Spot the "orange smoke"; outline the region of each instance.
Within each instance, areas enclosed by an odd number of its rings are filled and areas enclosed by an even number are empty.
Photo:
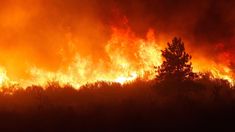
[[[99,81],[107,81],[123,83],[135,80],[137,78],[148,80],[155,78],[155,71],[154,66],[158,66],[162,64],[161,49],[165,48],[167,41],[171,41],[171,37],[165,35],[157,32],[151,29],[146,32],[144,37],[133,31],[128,25],[128,18],[118,16],[113,20],[112,24],[103,22],[100,17],[104,17],[105,20],[109,18],[96,13],[100,11],[95,2],[88,2],[84,0],[72,1],[67,2],[52,0],[45,1],[41,0],[27,0],[23,1],[17,0],[3,0],[1,4],[0,15],[0,85],[3,86],[7,85],[18,84],[24,87],[31,85],[45,85],[49,81],[57,81],[61,84],[70,84],[77,88],[82,85]],[[195,72],[205,72],[210,71],[214,77],[226,79],[233,84],[234,80],[233,69],[230,68],[228,60],[225,59],[229,54],[220,55],[218,63],[208,57],[193,53],[193,67]],[[122,23],[115,27],[113,23]],[[191,48],[188,44],[186,48]],[[135,24],[139,26],[144,24]]]

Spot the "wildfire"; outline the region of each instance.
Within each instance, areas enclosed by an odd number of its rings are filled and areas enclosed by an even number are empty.
[[[232,70],[232,69],[227,66],[222,64],[218,64],[212,61],[206,60],[207,61],[199,59],[198,60],[194,60],[193,65],[193,69],[194,67],[193,71],[196,72],[208,72],[212,74],[211,78],[217,78],[227,80],[232,85],[234,85],[235,81],[234,78],[234,74]]]
[[[7,76],[6,71],[4,68],[0,68],[0,86],[2,86],[9,80]]]
[[[161,47],[159,43],[155,38],[154,30],[149,30],[144,38],[137,37],[130,29],[120,29],[113,27],[112,30],[113,32],[109,41],[105,45],[105,50],[108,56],[109,57],[105,60],[100,59],[98,64],[94,64],[91,58],[87,57],[81,57],[78,52],[74,58],[72,62],[64,69],[60,69],[56,71],[49,71],[42,69],[39,67],[33,67],[28,71],[31,76],[31,79],[25,80],[11,80],[8,78],[6,70],[3,68],[0,69],[0,85],[2,86],[6,84],[13,84],[17,83],[23,86],[26,86],[34,84],[41,85],[46,85],[50,81],[57,81],[62,85],[69,84],[77,88],[87,83],[93,83],[99,81],[104,81],[117,82],[123,84],[127,82],[132,81],[139,77],[148,80],[155,78],[155,71],[154,66],[158,66],[162,64],[161,51],[164,47]],[[202,62],[198,60],[194,59],[193,62],[194,72],[204,72],[208,71],[211,72],[214,78],[221,78],[227,80],[232,84],[234,84],[234,80],[232,75],[232,71],[229,67],[218,64],[206,62]]]
[[[145,37],[139,36],[128,26],[128,20],[126,16],[121,20],[119,15],[117,18],[123,26],[111,26],[111,35],[104,43],[100,44],[94,43],[100,46],[91,47],[94,45],[85,46],[86,44],[94,42],[93,38],[98,39],[104,35],[99,31],[102,26],[94,24],[93,15],[90,16],[85,13],[80,16],[85,20],[80,22],[78,27],[79,31],[73,31],[72,27],[77,26],[67,26],[66,21],[58,26],[48,25],[41,30],[34,27],[40,26],[48,22],[49,18],[42,16],[49,13],[44,11],[43,6],[37,3],[34,10],[31,2],[20,2],[16,3],[13,1],[5,5],[8,5],[0,13],[0,28],[4,37],[0,38],[1,45],[0,50],[0,86],[18,84],[24,87],[31,85],[45,85],[51,81],[57,81],[62,85],[69,84],[77,88],[87,83],[93,83],[99,81],[117,82],[123,84],[134,80],[140,78],[147,80],[152,80],[155,76],[155,67],[160,66],[162,62],[161,51],[166,45],[171,38],[164,40],[156,37],[160,34],[155,34],[155,30],[151,29],[146,33]],[[193,55],[193,67],[195,72],[211,72],[214,78],[220,78],[228,80],[232,84],[234,84],[234,71],[226,64],[220,63],[216,63],[206,57],[202,60]],[[57,15],[57,9],[53,7],[53,13],[51,15],[57,18],[61,14]],[[94,56],[86,54],[97,51],[101,51],[99,55]],[[35,23],[35,21],[42,18],[45,23]],[[92,47],[93,49],[84,55],[83,52]],[[36,30],[39,31],[34,34],[30,34]],[[53,18],[53,22],[58,19]],[[94,32],[94,36],[89,32]],[[50,69],[49,67],[57,67]],[[75,21],[72,25],[78,21]],[[45,44],[40,44],[45,42]]]
[[[30,73],[33,77],[33,80],[27,82],[34,83],[41,85],[45,85],[49,81],[57,81],[62,84],[70,84],[74,86],[74,87],[78,87],[87,83],[91,83],[99,81],[117,82],[122,84],[126,82],[132,81],[139,77],[147,79],[153,79],[155,76],[155,71],[154,66],[160,65],[162,61],[160,47],[154,38],[154,31],[150,29],[145,38],[140,38],[136,36],[130,29],[126,30],[121,29],[113,28],[113,33],[110,40],[105,45],[105,50],[108,56],[108,60],[99,60],[99,64],[93,64],[91,57],[84,58],[79,55],[79,53],[75,56],[73,62],[64,70],[60,69],[56,72],[51,72],[35,67],[31,68]]]

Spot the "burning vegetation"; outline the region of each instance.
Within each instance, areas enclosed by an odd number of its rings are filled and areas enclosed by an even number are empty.
[[[190,1],[184,0],[175,1],[167,0],[93,0],[89,1],[85,0],[2,0],[0,7],[0,118],[0,129],[7,131],[32,131],[36,129],[43,132],[54,131],[141,131],[183,128],[190,128],[222,126],[230,126],[235,117],[234,113],[235,107],[235,45],[235,18],[234,1],[210,0],[199,1],[195,0]]]
[[[98,4],[98,1],[93,1],[87,2],[83,0],[65,2],[52,0],[48,1],[39,0],[22,2],[12,0],[8,1],[4,0],[0,14],[0,20],[1,36],[0,41],[1,45],[0,56],[0,82],[1,86],[14,85],[19,85],[23,87],[34,85],[40,85],[44,86],[51,81],[56,81],[63,85],[69,84],[77,88],[88,83],[93,83],[99,81],[118,82],[122,84],[140,78],[147,80],[155,79],[155,67],[160,66],[163,61],[161,55],[161,51],[167,46],[166,43],[170,41],[175,36],[181,36],[186,42],[186,50],[193,56],[192,63],[193,72],[200,73],[210,72],[212,78],[221,78],[227,80],[232,84],[234,83],[234,74],[233,35],[233,31],[226,29],[235,29],[231,23],[235,20],[221,12],[214,12],[214,9],[220,8],[228,10],[231,15],[235,12],[228,7],[223,2],[201,2],[193,1],[189,3],[181,0],[179,5],[171,2],[163,2],[162,0],[145,2],[140,0],[134,2],[114,1],[104,1],[108,6]],[[214,26],[209,15],[218,19],[217,23],[218,27]],[[171,10],[167,13],[165,8],[159,7],[173,7],[179,12],[174,12]],[[184,10],[190,9],[195,18],[191,18]],[[217,39],[220,32],[221,34],[221,39]],[[222,34],[225,29],[227,33]],[[212,30],[217,30],[215,34]],[[205,32],[203,29],[209,29]],[[149,7],[147,11],[145,7]],[[200,11],[197,7],[201,7]],[[171,20],[173,24],[169,23]]]
[[[113,34],[112,32],[111,39],[105,45],[104,49],[106,54],[105,58],[96,58],[99,60],[93,60],[93,58],[89,56],[83,57],[78,53],[73,56],[71,62],[68,63],[66,67],[60,69],[60,68],[55,71],[46,70],[42,68],[34,66],[28,69],[29,79],[17,79],[15,80],[8,77],[6,68],[1,68],[0,81],[1,86],[17,85],[15,84],[25,87],[32,85],[40,85],[45,86],[48,82],[53,81],[59,82],[62,85],[70,84],[77,88],[87,83],[94,83],[100,81],[117,82],[122,84],[133,81],[138,78],[143,79],[147,81],[155,78],[155,67],[159,67],[162,63],[164,64],[161,51],[165,45],[161,42],[156,40],[154,30],[149,30],[145,38],[141,38],[137,37],[130,29],[119,29],[114,27],[112,28]],[[211,74],[211,78],[218,78],[228,80],[233,86],[234,80],[233,75],[233,71],[228,65],[212,62],[200,62],[200,60],[194,59],[191,68],[194,72],[199,73],[203,73],[207,72]],[[194,64],[197,66],[194,69]],[[166,56],[163,52],[164,58]]]
[[[94,83],[100,81],[115,82],[123,84],[124,83],[131,82],[139,78],[143,79],[147,81],[155,78],[155,67],[159,67],[162,63],[164,64],[161,51],[165,46],[162,40],[157,40],[156,38],[155,31],[152,29],[149,30],[144,38],[137,37],[135,33],[126,25],[127,27],[123,29],[123,28],[112,27],[111,29],[112,33],[109,40],[103,45],[102,50],[104,50],[106,56],[99,58],[95,58],[96,60],[90,56],[83,56],[77,51],[73,51],[75,52],[68,63],[54,71],[47,70],[36,66],[32,66],[31,65],[29,69],[25,69],[27,74],[28,74],[29,78],[25,78],[13,79],[8,77],[6,68],[2,67],[1,72],[0,82],[2,86],[17,85],[24,87],[32,85],[38,85],[45,86],[48,82],[53,81],[57,82],[62,85],[69,84],[77,88],[88,83]],[[196,58],[191,61],[193,61],[191,69],[196,73],[203,73],[207,72],[211,74],[211,78],[218,78],[228,80],[233,86],[234,80],[233,75],[233,71],[230,67],[225,64],[221,63],[216,63],[206,59],[203,60],[207,62],[202,62]],[[72,48],[75,44],[75,40],[71,40],[69,43]],[[62,53],[62,59],[67,59],[69,58],[64,58]],[[64,49],[60,49],[62,50],[58,52],[63,52]],[[163,56],[166,57],[166,56],[163,51]]]

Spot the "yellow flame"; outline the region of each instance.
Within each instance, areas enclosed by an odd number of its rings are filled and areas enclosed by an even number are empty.
[[[36,84],[43,85],[47,84],[48,81],[57,81],[61,84],[70,84],[75,87],[79,88],[78,87],[87,83],[91,83],[99,81],[106,81],[115,82],[123,84],[134,80],[138,77],[145,77],[146,79],[150,79],[154,78],[154,66],[161,64],[161,54],[160,47],[156,44],[157,42],[153,39],[144,39],[136,37],[133,33],[129,31],[123,30],[114,29],[114,32],[111,38],[107,43],[105,47],[106,52],[108,55],[108,60],[99,60],[99,64],[94,65],[90,57],[82,57],[78,54],[74,57],[74,61],[71,63],[67,69],[59,69],[58,71],[54,72],[47,71],[36,67],[32,67],[29,72],[32,76],[32,80],[28,81],[28,83],[32,83],[36,82]],[[154,31],[150,30],[151,35],[154,36],[153,32]],[[152,73],[146,76],[145,72]],[[149,33],[146,35],[149,36]]]
[[[58,69],[57,71],[50,71],[43,69],[39,67],[32,66],[28,72],[31,76],[31,79],[25,80],[11,80],[8,78],[6,70],[4,68],[0,68],[0,86],[7,84],[19,84],[24,87],[31,85],[46,85],[50,81],[56,81],[62,85],[69,84],[77,88],[87,83],[93,83],[98,81],[102,81],[117,82],[123,84],[134,80],[139,77],[148,80],[153,79],[156,75],[154,66],[158,66],[162,64],[161,50],[163,48],[159,42],[163,40],[158,41],[155,39],[155,35],[153,30],[151,30],[146,34],[146,38],[141,38],[136,36],[130,29],[126,30],[115,28],[113,28],[113,33],[109,41],[105,45],[105,51],[107,54],[107,60],[99,59],[97,62],[99,63],[94,63],[92,57],[87,56],[83,58],[78,52],[74,57],[72,62],[65,68]],[[228,80],[233,86],[234,80],[232,75],[232,71],[229,67],[206,61],[203,62],[199,60],[193,60],[193,67],[195,72],[201,72],[210,71],[215,78],[220,78]]]
[[[201,60],[196,60],[198,61],[194,61],[193,66],[194,69],[192,70],[195,72],[210,72],[212,74],[212,78],[217,78],[226,80],[232,85],[234,85],[235,81],[234,79],[233,72],[229,67],[224,65],[215,63],[216,62],[207,61],[205,62]]]
[[[7,75],[7,71],[3,68],[1,66],[0,71],[0,85],[1,87],[7,84],[8,81],[9,83],[9,79]]]

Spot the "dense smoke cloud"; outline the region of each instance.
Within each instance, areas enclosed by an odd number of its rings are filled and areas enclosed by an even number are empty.
[[[234,68],[235,30],[235,12],[234,8],[235,6],[235,2],[232,0],[222,1],[224,0],[202,0],[204,1],[192,0],[189,1],[185,0],[150,0],[146,1],[140,0],[136,0],[134,1],[116,1],[118,7],[121,7],[122,11],[128,16],[130,24],[134,30],[141,34],[149,27],[152,27],[161,34],[167,34],[173,36],[179,36],[188,41],[187,41],[193,51],[197,55],[201,53],[204,56],[210,57],[210,59],[214,59],[214,61],[225,61],[230,63],[229,65]]]
[[[117,2],[119,7],[124,10],[124,14],[126,14],[132,23],[138,27],[145,29],[150,26],[154,25],[157,30],[169,32],[177,32],[182,33],[186,35],[195,37],[195,39],[212,42],[220,40],[232,38],[234,34],[234,30],[235,24],[234,26],[235,19],[234,15],[235,13],[234,9],[235,3],[234,1],[210,0],[199,1],[195,0],[190,1],[184,0],[175,0],[177,1],[169,0],[150,0],[146,1],[140,0],[129,2]]]
[[[122,26],[122,22],[120,22],[120,18],[125,16],[128,20],[128,24],[135,33],[140,36],[144,36],[149,28],[156,29],[157,35],[179,36],[186,40],[188,46],[192,53],[194,52],[208,56],[216,61],[222,61],[226,57],[228,65],[234,68],[234,62],[235,38],[234,34],[235,30],[235,2],[232,0],[222,1],[224,0],[205,0],[201,1],[195,0],[123,0],[60,0],[2,0],[0,11],[0,57],[1,65],[7,68],[8,73],[13,77],[21,77],[27,67],[36,66],[50,70],[54,70],[64,66],[71,61],[74,55],[78,53],[82,56],[93,56],[95,62],[99,58],[107,59],[104,51],[105,43],[109,40],[111,32],[110,25]]]

